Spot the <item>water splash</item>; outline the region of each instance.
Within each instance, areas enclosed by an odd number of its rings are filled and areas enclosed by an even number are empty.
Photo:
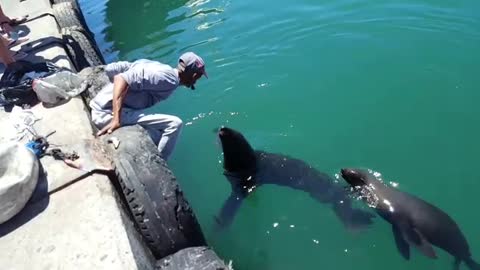
[[[363,200],[369,207],[374,208],[378,208],[380,203],[381,204],[385,205],[389,212],[394,212],[395,210],[391,202],[385,199],[381,200],[378,197],[375,193],[375,186],[370,183],[369,185],[359,186],[349,188],[350,193],[350,197],[351,197],[357,200]],[[381,177],[381,173],[370,169],[367,171],[377,179],[380,183],[380,185],[387,185]],[[390,181],[389,183],[392,187],[396,188],[399,184],[395,182]],[[334,177],[338,178],[340,177],[337,173]]]
[[[335,173],[334,176],[334,181],[335,183],[339,183],[340,178],[340,174],[339,173]]]
[[[369,185],[350,187],[350,196],[357,200],[361,200],[365,201],[368,206],[372,208],[377,208],[379,203],[379,199],[375,192],[374,193],[375,187],[371,184]]]
[[[382,183],[384,183],[382,176],[382,174],[380,172],[369,169],[368,170],[369,174],[373,175],[376,179]]]
[[[239,117],[244,116],[242,117],[247,117],[249,116],[240,112],[217,112],[211,111],[207,113],[201,112],[203,113],[199,113],[190,119],[186,119],[185,124],[185,126],[193,125],[194,124],[199,121],[200,121],[209,117],[214,117],[222,115],[222,116],[226,115],[229,117]],[[229,121],[227,118],[226,122],[228,123]]]
[[[397,188],[399,184],[400,183],[390,181],[389,183],[392,187]]]

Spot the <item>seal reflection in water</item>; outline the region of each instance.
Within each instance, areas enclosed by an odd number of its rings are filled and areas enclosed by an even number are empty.
[[[360,169],[348,168],[341,169],[342,176],[349,185],[354,188],[354,192],[361,193],[360,196],[384,219],[392,224],[392,229],[396,245],[399,251],[404,258],[408,260],[410,257],[410,245],[415,247],[426,256],[432,258],[437,257],[432,245],[436,246],[451,254],[455,258],[454,269],[458,270],[461,262],[465,262],[468,267],[472,270],[480,270],[480,265],[473,261],[467,241],[454,220],[447,214],[440,209],[429,203],[419,198],[384,184],[368,171]]]
[[[358,209],[353,209],[347,193],[342,186],[335,184],[334,180],[327,175],[316,170],[302,160],[296,159],[283,155],[254,150],[240,132],[223,126],[218,132],[222,147],[224,162],[224,174],[231,184],[232,192],[224,204],[217,218],[217,229],[221,229],[231,224],[238,209],[245,198],[259,186],[266,184],[273,184],[288,187],[306,192],[316,200],[322,203],[329,204],[342,223],[349,229],[356,229],[365,227],[371,224],[374,217],[371,213]]]

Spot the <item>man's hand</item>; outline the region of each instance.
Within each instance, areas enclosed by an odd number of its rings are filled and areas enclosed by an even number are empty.
[[[114,119],[112,119],[112,121],[101,130],[97,133],[97,136],[99,136],[103,135],[107,133],[110,134],[117,129],[121,127],[121,126],[120,122]]]
[[[121,126],[121,112],[123,104],[123,100],[127,93],[128,89],[128,84],[119,74],[114,77],[114,90],[112,102],[113,107],[112,112],[113,118],[110,123],[97,133],[97,136],[100,136],[106,133],[110,134]]]

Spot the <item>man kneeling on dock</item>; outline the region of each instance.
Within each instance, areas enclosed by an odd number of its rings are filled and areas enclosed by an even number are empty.
[[[182,126],[182,120],[175,116],[163,114],[146,112],[146,109],[163,100],[167,99],[179,85],[183,85],[194,90],[196,81],[204,75],[207,76],[203,59],[191,51],[180,55],[178,66],[175,68],[159,62],[143,59],[132,62],[117,62],[106,65],[105,70],[111,82],[102,89],[89,104],[92,110],[92,120],[99,129],[98,136],[112,132],[121,126],[138,124],[145,128],[158,146],[161,156],[166,160],[171,155]]]

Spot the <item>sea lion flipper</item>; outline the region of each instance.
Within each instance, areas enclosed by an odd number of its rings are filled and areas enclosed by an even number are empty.
[[[406,235],[412,244],[414,244],[416,248],[420,251],[426,256],[430,258],[435,259],[437,258],[437,256],[434,249],[433,249],[432,245],[426,238],[417,228],[413,227],[410,227],[405,230]]]
[[[408,242],[404,239],[403,234],[400,230],[396,225],[392,225],[392,229],[394,236],[395,241],[397,248],[402,256],[407,260],[409,260],[410,256],[410,248]]]
[[[243,194],[232,191],[232,192],[229,197],[225,202],[219,214],[220,215],[213,217],[215,218],[216,226],[215,231],[220,231],[225,228],[229,226],[232,222],[236,213],[240,207],[242,202],[244,198]]]

